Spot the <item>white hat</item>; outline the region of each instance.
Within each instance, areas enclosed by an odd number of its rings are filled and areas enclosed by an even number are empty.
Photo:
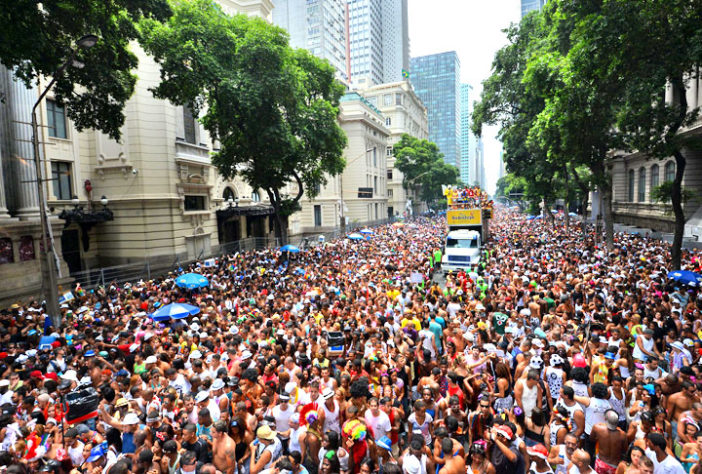
[[[1,380],[0,381],[0,387],[7,387],[11,384],[10,383],[8,379],[3,379]]]
[[[152,356],[148,356],[145,360],[145,364],[156,364],[158,361],[155,355],[150,355]]]
[[[222,379],[217,378],[219,379],[215,379],[213,383],[212,382],[211,390],[218,390],[223,389],[225,385]]]
[[[230,330],[229,331],[231,334],[236,335],[239,333],[239,328],[236,326],[231,326]]]
[[[529,367],[532,369],[540,369],[543,365],[543,361],[540,356],[535,356],[533,357],[532,357],[529,363]]]
[[[198,350],[196,350],[191,353],[189,358],[192,359],[201,359],[202,357],[202,353]]]
[[[251,358],[253,354],[248,350],[244,350],[242,354],[241,359],[242,361],[247,360]]]
[[[127,425],[132,425],[139,424],[139,419],[136,413],[130,412],[128,412],[125,416],[122,422],[122,424]]]
[[[209,397],[209,393],[206,391],[202,391],[198,392],[195,398],[195,401],[198,403],[202,402],[208,399]]]
[[[76,371],[71,369],[72,370],[68,370],[60,377],[63,379],[72,381],[77,383],[78,381],[77,375]]]
[[[201,339],[205,339],[209,337],[209,334],[208,333],[203,331],[204,332],[201,332],[199,336],[200,336]]]
[[[193,322],[190,326],[190,329],[193,331],[199,331],[200,327],[198,323]]]
[[[150,332],[146,332],[144,335],[143,340],[145,341],[149,341],[154,335],[154,334]]]
[[[133,344],[129,346],[129,350],[131,353],[136,352],[139,348],[139,344],[133,343],[135,344]]]
[[[296,383],[294,382],[289,382],[285,385],[284,389],[287,394],[291,394],[297,387]]]
[[[328,387],[324,389],[321,394],[323,399],[326,400],[332,399],[334,395],[334,391],[330,388],[329,389]]]

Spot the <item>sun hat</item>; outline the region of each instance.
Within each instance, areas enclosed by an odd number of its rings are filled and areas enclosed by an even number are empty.
[[[272,440],[275,438],[276,434],[271,430],[270,426],[266,425],[262,425],[257,429],[256,434],[257,437],[263,439],[268,440]]]
[[[541,444],[538,444],[534,446],[526,449],[529,456],[533,456],[541,458],[542,460],[546,460],[548,457],[548,452],[545,446]]]

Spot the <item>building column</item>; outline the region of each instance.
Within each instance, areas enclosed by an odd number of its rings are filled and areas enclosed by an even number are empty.
[[[2,138],[3,166],[5,173],[8,196],[7,203],[9,210],[17,217],[24,220],[39,217],[39,204],[37,188],[37,180],[32,141],[31,110],[37,98],[36,89],[27,87],[23,82],[15,80],[13,72],[4,67],[0,74],[0,85],[5,94],[4,110],[0,117]]]

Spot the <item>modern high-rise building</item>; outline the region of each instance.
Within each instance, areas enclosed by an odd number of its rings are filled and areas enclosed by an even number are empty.
[[[530,12],[534,10],[540,10],[545,4],[547,0],[521,0],[521,13],[522,17],[526,16]]]
[[[384,70],[383,65],[382,10],[381,0],[348,0],[349,16],[349,48],[351,82],[358,87],[364,87],[383,83]]]
[[[404,80],[403,71],[409,71],[410,62],[409,47],[408,8],[408,0],[382,0],[383,70],[383,83],[392,83]]]
[[[444,157],[445,162],[460,168],[461,111],[460,106],[461,85],[460,80],[460,62],[456,51],[447,52],[414,58],[411,61],[411,81],[417,94],[423,102],[427,109],[429,122],[429,139],[437,144]]]
[[[465,184],[472,184],[470,169],[471,158],[470,137],[472,134],[470,127],[471,117],[471,99],[470,99],[472,88],[469,83],[461,84],[460,105],[460,123],[461,127],[460,156],[459,169],[461,182]]]
[[[346,0],[274,0],[273,23],[287,30],[290,35],[290,43],[293,47],[307,49],[313,54],[328,61],[337,71],[338,77],[344,81],[348,81],[346,19]]]
[[[408,0],[348,0],[348,29],[351,84],[356,88],[366,88],[377,84],[396,82],[403,80],[403,70],[409,70]]]

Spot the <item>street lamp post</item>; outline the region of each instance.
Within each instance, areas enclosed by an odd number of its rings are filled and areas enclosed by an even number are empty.
[[[43,176],[40,155],[37,115],[37,108],[55,83],[57,79],[70,64],[80,69],[85,65],[76,59],[76,50],[73,50],[67,61],[58,69],[45,89],[39,96],[32,109],[32,137],[34,157],[36,170],[42,239],[44,253],[43,257],[48,275],[48,282],[42,277],[43,294],[46,300],[46,308],[53,321],[54,327],[58,328],[61,324],[61,318],[58,301],[58,284],[57,280],[58,260],[53,243],[53,239],[48,238],[50,223],[48,218]],[[76,42],[77,46],[81,49],[90,49],[97,43],[98,39],[96,35],[85,35]]]

